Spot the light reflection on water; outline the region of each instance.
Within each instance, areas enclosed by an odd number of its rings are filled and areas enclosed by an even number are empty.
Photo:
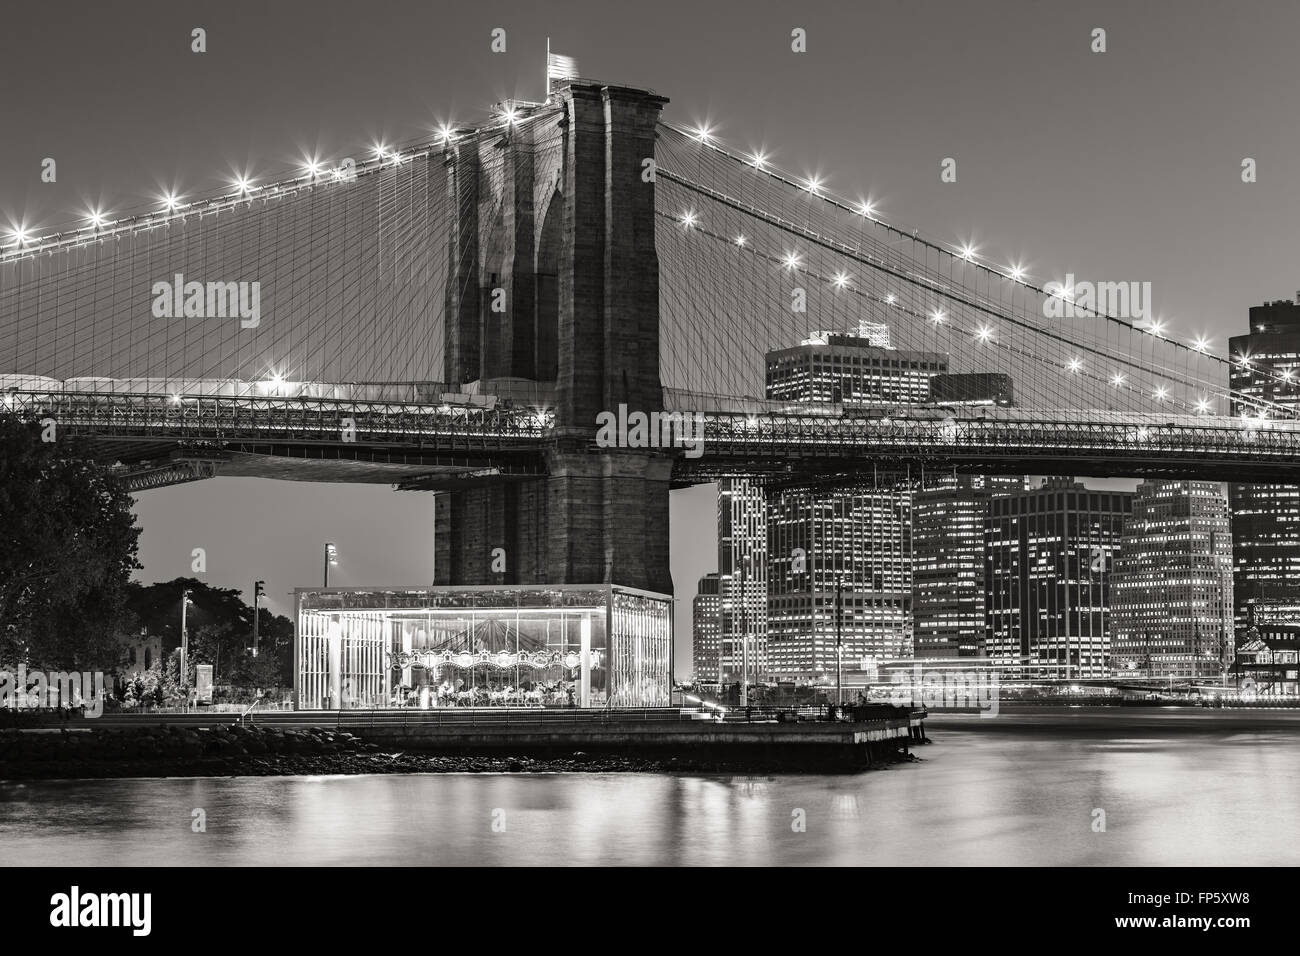
[[[1239,730],[1229,727],[1167,733],[1148,721],[1114,727],[1114,734],[1045,728],[1007,718],[996,729],[950,718],[932,725],[934,745],[919,750],[923,763],[852,776],[618,775],[420,775],[83,781],[0,783],[0,838],[4,862],[61,865],[449,865],[660,864],[919,865],[1294,864],[1300,861],[1300,750],[1295,727]],[[192,809],[206,810],[207,833],[191,833]],[[1106,810],[1106,833],[1092,832],[1093,808]],[[806,819],[805,833],[791,828],[796,819]]]

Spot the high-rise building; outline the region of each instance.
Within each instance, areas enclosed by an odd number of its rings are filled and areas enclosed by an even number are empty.
[[[1300,486],[1271,484],[1233,484],[1228,487],[1232,519],[1235,618],[1239,637],[1252,620],[1262,623],[1300,623]],[[1277,301],[1249,309],[1249,333],[1229,339],[1231,389],[1239,395],[1232,401],[1232,415],[1274,417],[1279,410],[1300,410],[1300,293],[1296,302]]]
[[[874,405],[921,404],[929,400],[931,376],[947,371],[947,356],[937,353],[894,350],[889,345],[888,326],[865,322],[853,333],[816,332],[798,346],[769,352],[766,357],[766,395],[768,399],[795,402],[841,402],[847,405]]]
[[[915,657],[922,658],[983,657],[986,627],[985,604],[985,526],[989,499],[996,494],[1007,494],[1025,490],[1025,479],[959,475],[946,475],[924,481],[924,487],[913,494],[912,520],[913,604]]]
[[[720,576],[715,571],[700,578],[696,594],[692,603],[692,653],[694,678],[698,683],[717,684],[719,679],[719,659],[721,648],[721,613]]]
[[[720,625],[720,645],[722,680],[727,683],[746,681],[750,684],[765,681],[768,675],[767,578],[767,517],[762,486],[747,478],[724,478],[719,484],[718,498]]]
[[[912,656],[911,625],[911,486],[906,476],[881,476],[880,480],[831,489],[805,486],[776,488],[768,493],[769,611],[768,659],[774,679],[830,684],[834,681],[838,654],[844,686],[858,686],[876,679],[880,663]]]
[[[768,580],[769,662],[774,679],[831,684],[838,669],[846,687],[875,680],[879,663],[911,656],[911,483],[908,475],[879,475],[868,481],[776,486],[767,492],[769,573]],[[848,405],[922,404],[928,399],[931,376],[947,370],[946,355],[892,349],[887,325],[865,321],[849,332],[816,332],[797,347],[767,353],[767,399],[794,402],[841,402]]]
[[[1219,483],[1195,481],[1146,481],[1138,487],[1111,578],[1112,636],[1112,661],[1115,673],[1154,677],[1220,678],[1231,663],[1233,650],[1232,549],[1228,504]]]
[[[1092,490],[1068,479],[1049,479],[1038,489],[990,498],[986,527],[987,655],[989,660],[1013,676],[1080,678],[1108,676],[1111,632],[1110,577],[1125,522],[1132,509],[1132,493]]]

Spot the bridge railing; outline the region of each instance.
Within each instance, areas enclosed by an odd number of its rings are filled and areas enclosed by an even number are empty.
[[[357,441],[406,442],[413,439],[481,441],[487,439],[541,439],[553,422],[550,412],[504,407],[491,408],[429,403],[423,404],[302,397],[204,396],[199,397],[116,393],[28,391],[13,390],[0,393],[0,409],[31,418],[51,417],[62,427],[95,434],[230,439],[244,437],[337,441],[346,428]]]

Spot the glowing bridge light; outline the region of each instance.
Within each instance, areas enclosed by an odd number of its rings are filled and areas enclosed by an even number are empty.
[[[993,329],[987,326],[982,326],[976,331],[975,336],[976,340],[982,343],[989,342],[993,337]]]
[[[179,405],[182,400],[180,394],[172,394],[170,397],[171,403]]]
[[[14,241],[15,246],[20,247],[27,243],[31,237],[29,231],[23,226],[16,226],[9,229],[9,234]]]
[[[849,276],[844,273],[838,273],[832,280],[836,288],[842,289],[849,284]]]
[[[874,207],[872,203],[866,200],[859,200],[857,210],[863,217],[871,218],[874,214]]]
[[[512,125],[517,122],[521,115],[521,110],[513,104],[509,104],[502,109],[500,114],[502,118],[508,125]]]
[[[378,143],[373,147],[374,157],[377,160],[381,161],[386,158],[388,151],[386,144],[382,143]]]
[[[165,193],[160,199],[165,211],[169,212],[175,212],[181,204],[180,198],[173,193]]]
[[[1204,353],[1208,351],[1210,345],[1210,341],[1208,337],[1202,336],[1197,338],[1193,344],[1193,349],[1198,352]]]
[[[768,163],[767,155],[761,151],[754,153],[751,157],[751,163],[757,170],[764,171]]]
[[[698,214],[693,210],[688,210],[679,217],[680,221],[685,228],[692,228],[698,223]]]
[[[238,195],[246,195],[251,191],[252,185],[252,181],[248,177],[242,176],[238,176],[232,181],[232,185],[236,188]]]
[[[1074,373],[1078,373],[1082,371],[1083,363],[1081,359],[1077,357],[1073,357],[1068,361],[1067,366],[1068,370]]]
[[[1249,367],[1251,363],[1250,356],[1243,354],[1238,357],[1239,364],[1244,367]]]
[[[706,125],[700,124],[692,133],[699,142],[707,144],[711,142],[713,135],[710,127]]]
[[[442,123],[438,125],[437,133],[440,143],[447,143],[451,141],[453,137],[453,127],[451,123]]]
[[[788,252],[785,256],[783,261],[785,266],[790,269],[796,269],[801,263],[801,256],[794,252]]]
[[[1294,370],[1290,369],[1286,369],[1282,371],[1281,376],[1284,382],[1291,383],[1294,379],[1295,375]]]
[[[1025,273],[1023,267],[1019,264],[1012,264],[1009,268],[1009,277],[1016,281],[1022,281]]]
[[[322,164],[315,158],[308,158],[304,163],[302,168],[305,175],[314,178],[320,174],[323,168]]]
[[[824,181],[821,177],[813,176],[808,179],[805,184],[805,188],[813,195],[820,195]]]
[[[740,247],[744,247],[747,242],[747,238],[742,234],[737,236],[735,240],[735,244]]]
[[[1159,337],[1162,335],[1165,325],[1164,321],[1158,320],[1151,321],[1148,331],[1153,335]]]
[[[962,245],[961,254],[961,258],[966,261],[972,261],[977,251],[975,247],[969,244]]]
[[[1126,378],[1123,374],[1118,372],[1113,374],[1110,381],[1113,386],[1118,387],[1124,385]]]
[[[890,292],[885,298],[886,304],[892,305],[896,303],[897,299],[896,295]]]
[[[935,309],[930,316],[930,321],[937,325],[943,322],[946,317],[944,312],[940,309]]]
[[[1198,414],[1204,414],[1210,410],[1210,403],[1206,398],[1202,397],[1196,403],[1195,407]]]
[[[1165,386],[1157,386],[1153,393],[1153,397],[1158,401],[1164,401],[1168,396],[1168,388]]]
[[[106,217],[99,209],[89,211],[88,217],[88,221],[93,228],[99,228],[105,225],[107,221]]]

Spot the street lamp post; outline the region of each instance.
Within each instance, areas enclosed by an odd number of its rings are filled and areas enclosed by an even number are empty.
[[[329,588],[329,571],[331,565],[337,565],[337,549],[333,543],[326,543],[324,547],[324,587]]]
[[[253,657],[257,657],[259,649],[259,630],[260,608],[260,600],[264,592],[264,581],[256,580],[254,590],[254,610],[253,633]]]
[[[742,558],[740,562],[740,583],[739,594],[741,617],[742,660],[741,673],[741,679],[739,703],[742,708],[748,706],[748,631],[747,600],[745,591],[746,583],[745,571],[747,558]]]
[[[837,706],[842,706],[842,654],[843,650],[842,635],[843,605],[843,577],[837,578],[835,603],[836,615],[836,702]]]
[[[188,653],[187,608],[190,603],[189,590],[183,588],[181,607],[181,636],[180,681],[184,705],[188,708],[188,680],[187,675]]]

